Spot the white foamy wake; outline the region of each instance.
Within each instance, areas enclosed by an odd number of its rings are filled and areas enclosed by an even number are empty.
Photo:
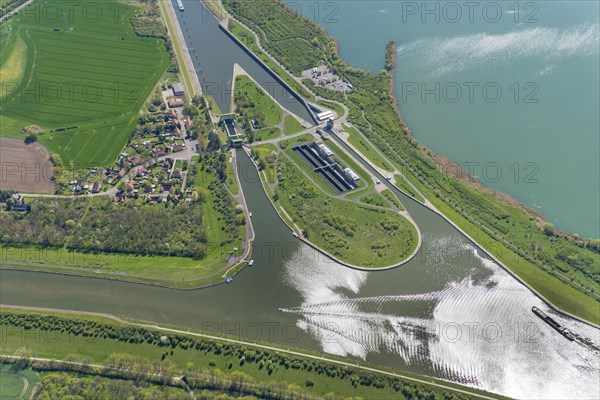
[[[443,39],[439,38],[420,39],[410,44],[398,48],[398,55],[408,67],[430,71],[432,79],[446,74],[474,69],[484,64],[494,65],[525,57],[543,57],[546,61],[563,57],[593,55],[597,55],[599,51],[600,39],[600,27],[598,21],[591,23],[584,23],[569,29],[561,29],[549,27],[540,27],[518,30],[501,34],[480,33]]]
[[[600,354],[595,350],[578,342],[568,342],[530,312],[533,305],[547,309],[542,302],[492,261],[483,257],[471,245],[461,244],[474,255],[471,259],[475,269],[488,271],[489,278],[475,284],[469,277],[457,282],[449,281],[443,290],[427,293],[404,295],[360,296],[360,289],[366,283],[369,273],[353,270],[322,260],[315,260],[313,250],[304,246],[300,249],[300,256],[285,265],[285,279],[289,285],[297,289],[303,297],[302,304],[281,310],[298,315],[298,326],[319,341],[325,352],[342,356],[351,355],[364,359],[370,354],[394,354],[407,364],[430,365],[431,374],[509,396],[523,398],[593,398],[600,390],[600,384],[597,378],[600,368]],[[600,331],[552,313],[554,318],[570,327],[573,331],[600,346]],[[408,303],[425,304],[432,308],[431,316],[421,317],[401,315],[397,306]],[[453,240],[446,237],[426,238],[433,243],[449,245]],[[383,273],[394,277],[394,271]],[[437,270],[437,266],[427,267]]]

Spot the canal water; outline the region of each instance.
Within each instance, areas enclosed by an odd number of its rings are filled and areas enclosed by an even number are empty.
[[[223,114],[230,111],[232,92],[233,65],[237,63],[282,105],[290,111],[307,121],[313,120],[304,106],[296,100],[292,94],[280,84],[250,56],[245,52],[225,33],[219,29],[218,22],[203,5],[200,1],[183,1],[185,8],[185,12],[180,12],[175,1],[171,0],[174,5],[181,30],[184,37],[202,87],[203,93],[212,95]]]
[[[359,359],[405,371],[424,374],[518,398],[594,398],[599,394],[600,331],[552,312],[534,295],[483,254],[441,217],[396,191],[423,234],[423,245],[418,254],[407,264],[389,271],[365,272],[346,268],[326,258],[296,239],[278,217],[263,190],[252,162],[242,150],[238,150],[238,170],[248,206],[252,212],[256,238],[253,258],[257,261],[236,276],[233,283],[200,290],[183,291],[98,279],[16,271],[0,271],[0,303],[5,304],[50,307],[101,312],[216,332],[253,340],[267,341]],[[531,313],[531,306],[540,307],[577,334],[579,341],[569,342]]]

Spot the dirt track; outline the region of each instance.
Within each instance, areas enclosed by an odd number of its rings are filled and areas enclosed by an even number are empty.
[[[54,193],[54,184],[51,180],[52,174],[52,165],[49,160],[49,153],[42,145],[35,143],[27,145],[22,140],[18,139],[0,138],[0,190],[14,190],[19,192],[38,193]]]

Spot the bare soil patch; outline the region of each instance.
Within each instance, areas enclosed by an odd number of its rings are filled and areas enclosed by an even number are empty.
[[[20,139],[0,138],[0,190],[13,190],[18,192],[37,193],[54,193],[55,186],[51,179],[52,177],[52,165],[49,160],[49,154],[45,147],[38,143],[26,144]]]

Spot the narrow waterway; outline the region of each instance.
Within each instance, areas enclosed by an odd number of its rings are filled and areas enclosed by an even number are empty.
[[[312,121],[312,119],[304,106],[296,100],[292,94],[280,84],[251,57],[245,52],[225,33],[219,29],[218,22],[200,1],[184,0],[185,11],[179,11],[175,0],[171,0],[176,11],[177,18],[202,87],[203,93],[212,95],[222,112],[229,112],[232,94],[232,86],[233,66],[236,62],[257,82],[275,98],[280,104],[306,121]]]
[[[238,170],[248,206],[252,213],[256,236],[253,266],[245,268],[231,283],[201,290],[181,291],[91,278],[13,271],[0,271],[0,303],[102,312],[221,333],[253,340],[272,342],[356,358],[410,372],[425,374],[519,398],[594,398],[599,394],[600,353],[588,341],[600,347],[600,331],[549,311],[538,298],[475,248],[470,242],[442,218],[404,195],[398,195],[423,233],[423,246],[415,258],[401,267],[387,271],[369,273],[346,268],[326,258],[296,239],[278,217],[263,190],[252,162],[243,151],[238,150]],[[540,307],[578,334],[578,342],[569,342],[532,314],[531,306]],[[216,71],[232,69],[218,61]],[[212,60],[208,58],[202,62],[208,66]],[[186,1],[186,14],[191,6]]]

